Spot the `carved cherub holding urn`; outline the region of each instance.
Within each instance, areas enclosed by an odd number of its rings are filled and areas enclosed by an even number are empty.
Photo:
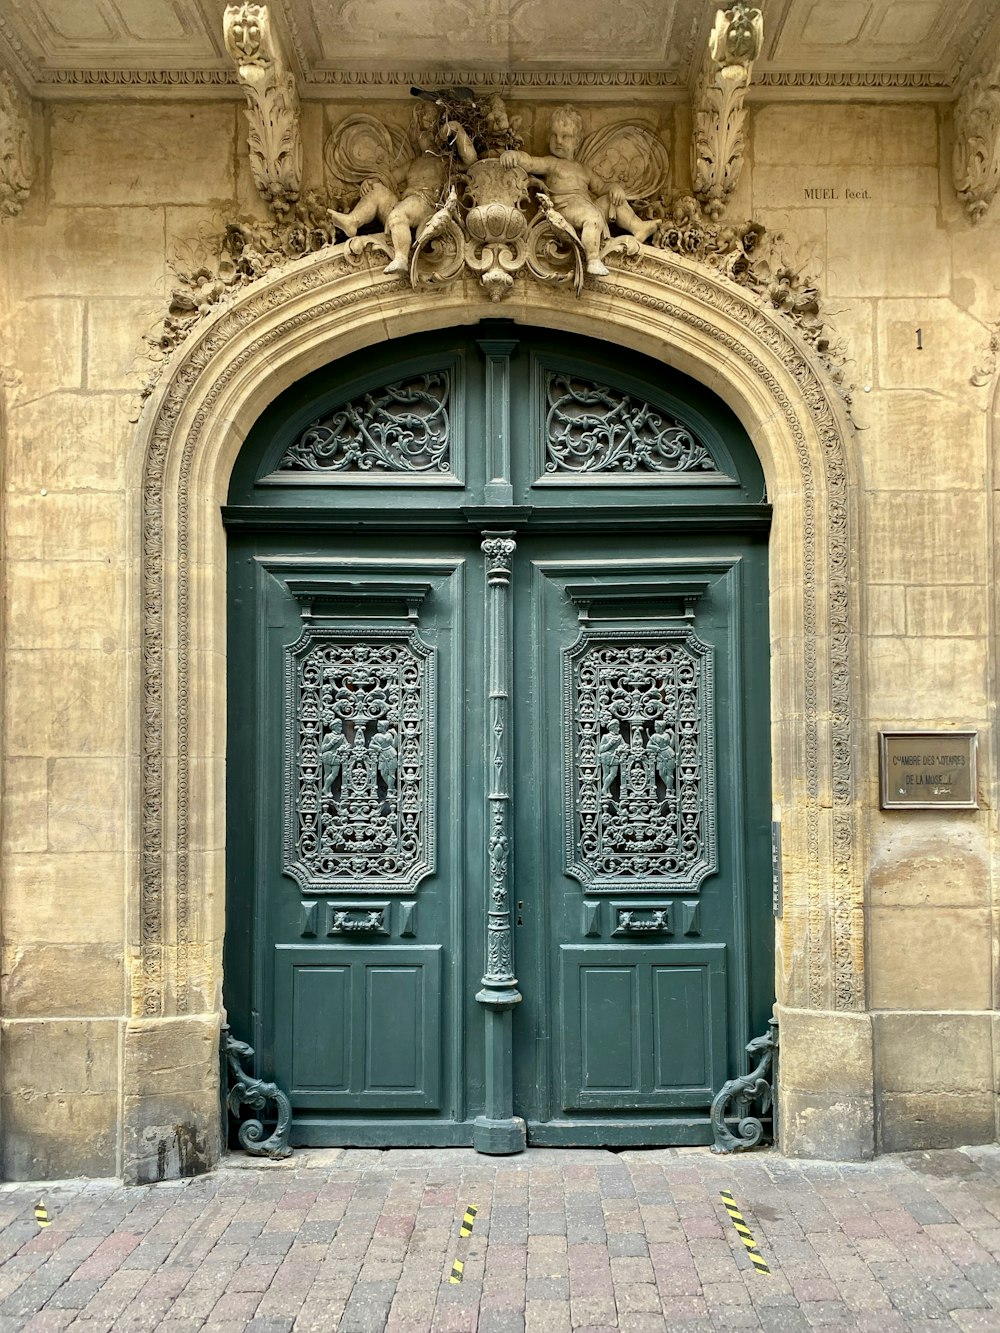
[[[609,271],[600,258],[602,242],[610,236],[609,223],[614,222],[641,242],[648,240],[658,223],[639,218],[630,205],[621,186],[605,180],[576,158],[582,140],[583,122],[579,113],[573,106],[565,105],[555,109],[551,116],[548,157],[535,157],[515,149],[501,153],[500,163],[506,168],[520,167],[546,180],[554,206],[571,226],[578,230],[586,261],[586,272],[603,277]]]
[[[419,101],[414,108],[410,131],[415,156],[391,170],[389,179],[374,177],[361,183],[361,198],[347,214],[329,209],[330,222],[349,237],[355,236],[360,228],[377,217],[388,231],[393,249],[393,258],[383,271],[387,274],[406,274],[409,267],[409,253],[413,235],[435,213],[448,173],[448,163],[438,150],[439,128],[439,112],[431,102]]]

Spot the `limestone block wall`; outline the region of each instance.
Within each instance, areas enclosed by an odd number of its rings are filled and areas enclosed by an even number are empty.
[[[1000,212],[971,227],[950,186],[951,139],[947,111],[943,108],[799,105],[756,109],[750,189],[754,215],[800,243],[820,281],[834,325],[849,338],[863,499],[864,649],[870,780],[862,801],[867,810],[867,991],[873,1026],[876,1141],[881,1150],[952,1144],[991,1137],[995,1131],[994,1009],[997,1001],[995,707],[994,384],[973,385],[1000,303]],[[980,731],[980,811],[879,812],[876,754],[878,729],[967,727]],[[785,1068],[788,1095],[826,1090],[853,1096],[857,1058],[849,1035],[842,1046],[819,1023],[816,1058],[801,1073]]]
[[[165,310],[172,258],[196,253],[198,235],[245,211],[263,216],[247,169],[243,109],[233,102],[54,102],[38,113],[39,176],[22,216],[0,223],[0,275],[4,554],[2,892],[0,903],[0,1126],[3,1175],[170,1174],[201,1168],[218,1150],[211,1043],[221,1004],[220,904],[196,913],[192,1004],[169,1040],[157,1044],[133,1013],[137,924],[137,645],[133,636],[137,548],[130,462],[147,363],[143,339]],[[993,381],[972,385],[1000,313],[1000,207],[973,230],[951,190],[948,116],[942,107],[784,103],[754,106],[750,156],[731,212],[780,231],[823,288],[832,322],[849,343],[861,500],[863,749],[859,865],[866,871],[866,1012],[847,1023],[805,1009],[790,980],[795,940],[784,939],[777,987],[799,1037],[782,1070],[788,1150],[844,1154],[992,1139],[997,1119],[997,977]],[[878,728],[973,726],[980,731],[980,811],[947,813],[878,812],[876,749]],[[324,133],[354,106],[312,104],[304,107],[305,183],[320,184]],[[664,106],[657,124],[685,185],[687,115]],[[160,1127],[133,1140],[128,1111],[160,1079],[164,1100],[142,1123]],[[875,1137],[835,1132],[861,1101],[870,1106],[873,1081]],[[584,110],[589,127],[637,113],[625,104]],[[529,142],[547,123],[548,108],[517,107]],[[365,104],[363,110],[406,124],[408,104]]]

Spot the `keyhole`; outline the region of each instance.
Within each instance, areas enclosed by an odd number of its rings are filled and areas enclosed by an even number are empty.
[[[521,915],[521,911],[523,910],[523,900],[519,900],[517,905],[518,909],[518,914],[516,923],[519,927],[523,925],[523,919]]]

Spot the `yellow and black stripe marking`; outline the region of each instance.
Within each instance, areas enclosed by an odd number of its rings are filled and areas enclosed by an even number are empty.
[[[765,1274],[770,1274],[770,1268],[761,1254],[754,1238],[741,1213],[731,1193],[724,1190],[720,1193],[726,1209],[756,1271]]]
[[[47,1227],[51,1224],[51,1219],[43,1201],[39,1199],[34,1208],[34,1213],[36,1222],[39,1227],[43,1229]]]
[[[470,1204],[465,1209],[459,1232],[459,1240],[468,1239],[471,1235],[478,1211],[478,1205]],[[464,1262],[460,1259],[456,1258],[453,1262],[449,1279],[449,1283],[458,1284],[462,1282],[464,1273]]]

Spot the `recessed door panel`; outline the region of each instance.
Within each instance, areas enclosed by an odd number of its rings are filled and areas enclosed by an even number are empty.
[[[562,1109],[571,1112],[593,1110],[632,1112],[697,1107],[711,1098],[727,1061],[725,946],[568,946],[560,948],[562,983]]]
[[[381,1110],[408,1108],[437,1109],[440,1103],[441,1046],[444,1039],[440,947],[407,946],[387,948],[312,945],[299,947],[278,945],[276,951],[274,1011],[277,1019],[276,1076],[299,1107]]]

